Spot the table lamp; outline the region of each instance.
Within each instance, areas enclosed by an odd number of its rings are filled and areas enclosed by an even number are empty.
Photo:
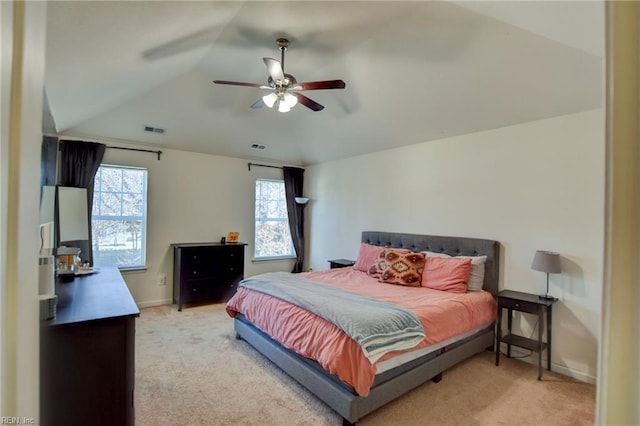
[[[560,273],[561,271],[559,254],[554,252],[537,250],[535,254],[531,265],[531,269],[547,273],[546,291],[544,295],[540,295],[539,298],[543,300],[558,300],[554,297],[549,295],[549,273]]]

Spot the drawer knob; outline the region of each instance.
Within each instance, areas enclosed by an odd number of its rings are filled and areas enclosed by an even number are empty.
[[[519,303],[515,303],[515,306],[519,308],[520,306],[520,304]]]
[[[231,266],[230,271],[233,271],[235,269],[232,267]]]
[[[197,271],[193,271],[193,275],[197,275]]]

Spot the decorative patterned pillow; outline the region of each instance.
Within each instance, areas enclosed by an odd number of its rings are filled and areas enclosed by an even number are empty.
[[[438,257],[426,256],[422,281],[422,286],[433,289],[457,293],[466,293],[471,265],[471,258],[452,257],[448,258]]]
[[[425,261],[425,255],[422,253],[417,253],[413,252],[403,253],[393,250],[387,250],[385,256],[386,267],[383,271],[379,279],[380,282],[407,286],[420,287]]]
[[[374,265],[378,260],[380,254],[385,248],[381,246],[376,246],[365,243],[361,243],[361,244],[356,262],[354,265],[354,269],[364,272],[368,272],[370,267]]]
[[[484,278],[485,272],[485,264],[488,256],[456,256],[456,258],[467,258],[471,259],[471,266],[467,290],[470,291],[483,291]],[[449,258],[453,257],[443,253],[424,251],[423,253],[427,256],[443,258]]]
[[[378,278],[382,275],[383,270],[385,270],[387,266],[387,262],[386,258],[387,256],[387,252],[392,250],[398,253],[411,253],[412,250],[395,248],[383,247],[376,260],[369,268],[367,272],[371,277]]]

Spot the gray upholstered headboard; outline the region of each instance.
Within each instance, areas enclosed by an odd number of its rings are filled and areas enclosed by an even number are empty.
[[[409,249],[416,252],[429,251],[443,253],[453,256],[461,255],[466,256],[488,256],[485,266],[484,289],[495,295],[499,292],[499,243],[493,240],[459,237],[424,235],[371,231],[363,231],[362,236],[362,242],[378,246]]]

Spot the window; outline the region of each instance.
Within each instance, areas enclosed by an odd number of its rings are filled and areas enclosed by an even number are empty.
[[[286,203],[284,181],[259,179],[256,181],[255,200],[255,233],[254,258],[259,259],[283,257],[295,257],[295,252],[290,233]]]
[[[105,165],[101,165],[98,170],[95,179],[92,212],[92,242],[94,262],[95,266],[115,265],[121,268],[127,268],[146,267],[146,224],[147,202],[147,169]]]

